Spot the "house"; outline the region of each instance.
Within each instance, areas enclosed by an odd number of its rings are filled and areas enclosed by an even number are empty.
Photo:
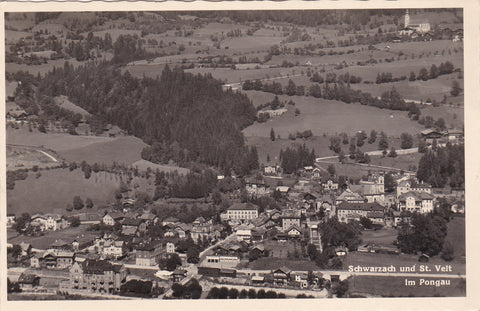
[[[250,203],[234,203],[233,205],[229,207],[227,211],[227,215],[229,220],[250,220],[254,219],[258,217],[258,208],[257,206]]]
[[[70,243],[67,242],[61,239],[57,239],[52,243],[50,247],[55,250],[69,250],[71,247]]]
[[[424,138],[426,142],[431,144],[435,140],[439,141],[438,140],[444,137],[444,133],[437,131],[433,129],[426,129],[422,131],[421,130],[421,134],[423,138]]]
[[[401,194],[398,199],[397,209],[400,211],[406,211],[422,213],[423,214],[428,213],[433,211],[433,196],[429,193],[425,192],[421,192],[409,191],[409,192]]]
[[[172,225],[176,225],[180,223],[179,219],[174,217],[169,217],[165,219],[162,222],[162,226],[166,226],[170,224]]]
[[[123,227],[122,230],[121,235],[126,236],[135,236],[137,234],[138,230],[138,228],[136,227]]]
[[[60,251],[55,253],[56,257],[56,268],[59,269],[63,269],[71,267],[75,260],[75,254],[74,252]]]
[[[330,178],[323,182],[322,185],[323,189],[329,191],[334,191],[338,190],[339,186],[338,182],[336,179]]]
[[[24,257],[29,256],[32,250],[32,247],[30,243],[25,242],[21,242],[19,245],[21,249],[21,256]]]
[[[363,217],[369,218],[373,223],[378,224],[384,225],[384,207],[377,203],[365,203],[367,202],[357,203],[343,202],[337,206],[337,217],[340,222],[359,221]]]
[[[355,192],[354,193],[351,189],[347,189],[343,192],[336,198],[335,203],[337,206],[343,202],[354,203],[361,203],[365,202],[365,199],[359,194]]]
[[[176,249],[175,244],[171,242],[167,242],[166,245],[166,250],[167,254],[171,254],[176,253]]]
[[[126,246],[124,241],[119,240],[113,241],[115,240],[107,240],[103,245],[101,252],[104,258],[113,258],[117,259],[124,256],[125,255],[127,251]]]
[[[26,291],[33,290],[39,286],[40,282],[40,277],[34,274],[24,273],[23,273],[19,276],[18,281],[19,285],[22,290],[22,291]]]
[[[398,227],[400,225],[404,223],[406,224],[410,224],[411,218],[411,213],[403,211],[402,212],[398,211],[393,211],[393,221],[394,227]]]
[[[295,283],[297,283],[298,286],[303,289],[308,287],[308,273],[304,272],[294,272],[296,273],[292,273],[292,278]]]
[[[302,234],[302,230],[296,226],[292,226],[288,229],[287,229],[285,233],[286,233],[288,238],[300,238]]]
[[[290,275],[292,271],[289,268],[285,267],[281,267],[281,268],[274,270],[270,273],[273,275],[273,279],[274,285],[286,285],[290,280]]]
[[[37,227],[38,227],[40,231],[44,231],[47,230],[47,220],[46,216],[37,214],[32,216],[30,222],[30,226]]]
[[[266,165],[264,168],[264,174],[267,175],[275,175],[280,171],[280,167],[277,165]]]
[[[109,213],[105,214],[102,220],[105,225],[110,226],[114,226],[116,222],[119,222],[125,218],[125,216],[120,212],[107,212]]]
[[[41,264],[43,264],[43,253],[37,252],[38,253],[34,253],[32,257],[30,259],[30,266],[31,268],[35,268],[37,269],[41,267]]]
[[[173,271],[170,276],[172,281],[175,282],[179,282],[185,278],[186,276],[187,271],[182,269],[178,269],[174,271]]]
[[[448,136],[448,140],[451,142],[456,142],[460,140],[464,135],[462,130],[454,129],[450,129],[452,130],[448,130],[447,134]]]
[[[93,293],[108,293],[112,294],[120,291],[120,286],[126,282],[127,272],[126,268],[122,265],[113,264],[105,260],[86,260],[81,263],[75,262],[69,271],[69,281],[67,288],[74,290],[81,290]]]
[[[425,192],[429,194],[432,194],[432,186],[428,184],[424,183],[419,183],[414,180],[410,179],[411,180],[403,180],[397,184],[396,191],[397,199],[403,194],[409,192],[415,192],[419,193],[421,192]]]
[[[249,195],[258,196],[264,196],[269,194],[270,190],[263,180],[259,180],[255,178],[246,178],[245,181],[245,188],[247,192]]]
[[[12,228],[13,226],[16,222],[16,218],[15,214],[7,214],[7,225],[6,223],[7,228]]]
[[[280,193],[283,196],[287,196],[290,190],[290,187],[286,186],[277,186],[276,189],[276,191]]]
[[[289,209],[291,210],[284,210],[282,214],[282,230],[285,232],[293,226],[300,227],[300,214],[295,210]]]
[[[156,257],[155,248],[153,245],[149,244],[147,245],[142,245],[137,247],[135,251],[135,264],[138,266],[155,266],[156,264]]]
[[[69,223],[63,216],[56,214],[47,214],[46,216],[45,214],[46,220],[46,230],[50,230],[55,231],[64,229],[69,227]]]
[[[145,222],[147,226],[151,224],[155,224],[157,223],[159,218],[155,215],[151,213],[143,213],[139,218]]]
[[[122,223],[122,230],[125,229],[135,229],[135,231],[144,232],[146,231],[146,222],[141,219],[131,218],[125,218],[123,222]]]
[[[322,173],[320,169],[316,167],[312,170],[312,178],[316,179],[320,179],[322,177]]]
[[[245,241],[250,242],[252,238],[252,230],[248,229],[238,229],[236,232],[236,236],[238,241]]]

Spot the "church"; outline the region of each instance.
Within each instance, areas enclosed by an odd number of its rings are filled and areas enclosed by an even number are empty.
[[[400,35],[411,35],[415,32],[420,34],[424,34],[430,31],[431,29],[430,23],[427,21],[419,21],[411,20],[410,17],[408,9],[407,8],[406,13],[404,19],[404,28],[400,31]]]

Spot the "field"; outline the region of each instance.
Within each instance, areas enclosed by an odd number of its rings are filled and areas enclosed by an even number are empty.
[[[442,297],[446,296],[451,297],[464,297],[466,294],[466,284],[465,279],[451,278],[451,285],[439,287],[431,286],[406,286],[405,283],[406,277],[378,276],[354,276],[349,279],[349,292],[354,293],[385,297]],[[420,277],[409,277],[408,280],[415,280],[417,285],[419,283]],[[434,278],[423,278],[426,280],[439,280]]]
[[[297,131],[312,130],[313,135],[320,136],[324,134],[331,135],[338,133],[346,132],[349,136],[363,129],[367,134],[373,129],[379,132],[383,130],[389,136],[399,136],[404,132],[416,134],[425,128],[416,122],[409,119],[406,112],[386,110],[358,104],[348,104],[336,101],[321,99],[316,99],[312,97],[298,96],[290,96],[283,95],[279,97],[280,101],[287,101],[292,100],[296,103],[295,108],[288,105],[288,112],[279,117],[271,119],[264,123],[256,123],[243,130],[246,137],[253,136],[258,136],[269,137],[271,128],[273,128],[276,134],[284,138],[288,137],[289,133],[296,133]],[[255,95],[247,92],[248,96],[255,102]],[[294,111],[297,107],[300,111],[300,115],[295,116]]]
[[[40,177],[36,178],[35,174],[29,173],[28,177],[24,180],[16,181],[14,190],[7,190],[7,211],[16,215],[27,212],[32,215],[36,213],[59,213],[65,215],[70,215],[79,212],[75,211],[69,212],[65,209],[67,204],[71,204],[74,196],[79,195],[82,199],[91,198],[94,204],[94,209],[104,206],[114,200],[114,191],[119,188],[120,180],[118,176],[105,172],[93,173],[89,179],[85,179],[82,171],[78,169],[71,172],[67,169],[53,169],[51,170],[43,170]]]
[[[376,231],[370,230],[364,230],[361,237],[364,244],[368,243],[372,243],[379,246],[388,246],[392,247],[393,246],[392,242],[397,238],[397,231],[394,229],[384,229]]]
[[[74,161],[78,162],[85,161],[90,164],[97,163],[102,163],[111,165],[114,162],[121,164],[130,165],[137,161],[141,160],[141,151],[146,145],[142,140],[132,136],[127,136],[115,138],[106,137],[88,136],[73,135],[58,133],[43,133],[36,131],[30,132],[24,128],[16,130],[9,128],[7,131],[7,144],[23,146],[42,147],[54,151],[58,157],[67,161]]]
[[[54,165],[58,163],[52,159],[52,157],[47,155],[45,151],[32,148],[16,146],[6,146],[7,154],[7,160],[6,164],[7,170],[14,170],[20,168],[30,168],[36,165],[40,167],[46,167]]]
[[[90,116],[90,113],[89,113],[85,110],[69,101],[67,97],[65,96],[56,96],[54,100],[59,106],[72,112],[81,114],[84,117]]]
[[[116,138],[106,142],[100,142],[77,148],[73,148],[68,150],[63,150],[58,152],[60,156],[68,161],[75,161],[80,162],[84,160],[88,163],[100,163],[111,164],[114,162],[121,164],[130,165],[137,161],[141,160],[141,150],[147,145],[139,139],[131,136]]]
[[[44,236],[34,237],[28,237],[23,235],[15,236],[8,236],[8,243],[14,244],[18,244],[22,242],[27,242],[31,244],[33,248],[42,249],[46,249],[50,247],[56,240],[72,241],[73,239],[81,237],[83,240],[89,237],[94,238],[99,232],[90,232],[86,230],[90,225],[81,225],[75,228],[71,227],[64,230],[46,232]]]
[[[188,174],[189,170],[189,169],[173,165],[163,165],[157,164],[141,159],[131,164],[132,167],[137,167],[140,171],[145,171],[149,168],[153,171],[160,170],[158,171],[171,172],[176,171],[180,174],[184,174],[182,175]]]

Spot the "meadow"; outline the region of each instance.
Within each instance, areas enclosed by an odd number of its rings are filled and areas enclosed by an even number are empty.
[[[296,103],[295,107],[288,106],[288,112],[279,117],[271,119],[264,123],[256,123],[243,130],[245,137],[258,136],[269,137],[271,128],[273,128],[276,134],[285,138],[291,133],[296,133],[297,131],[312,130],[314,135],[319,136],[324,134],[329,135],[333,135],[337,133],[345,132],[349,135],[352,135],[358,131],[362,130],[369,134],[372,129],[378,132],[383,131],[389,136],[399,136],[404,132],[415,134],[419,133],[424,127],[419,124],[409,119],[406,112],[402,111],[394,111],[356,104],[348,104],[336,101],[315,98],[302,96],[290,96],[283,95],[278,97],[282,101],[287,101],[291,100]],[[255,94],[249,91],[248,95],[255,103]],[[300,115],[295,116],[294,111],[297,107],[300,111]]]
[[[65,215],[71,215],[79,212],[75,210],[71,212],[66,211],[67,204],[72,204],[73,197],[77,195],[84,199],[91,198],[94,204],[93,210],[100,208],[114,201],[114,192],[119,188],[120,182],[120,176],[105,172],[92,173],[90,179],[85,179],[83,172],[79,169],[71,171],[67,168],[61,169],[42,170],[39,178],[36,177],[34,173],[29,173],[25,180],[16,181],[14,190],[7,190],[7,212],[17,215],[27,212],[32,215],[36,213],[57,213]]]

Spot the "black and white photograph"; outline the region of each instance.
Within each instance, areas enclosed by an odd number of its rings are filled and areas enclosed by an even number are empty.
[[[466,193],[465,64],[463,7],[415,7],[356,9],[256,10],[254,6],[247,10],[149,10],[113,11],[4,10],[5,138],[5,209],[3,219],[5,231],[2,285],[8,301],[258,299],[321,299],[435,297],[467,297]]]

